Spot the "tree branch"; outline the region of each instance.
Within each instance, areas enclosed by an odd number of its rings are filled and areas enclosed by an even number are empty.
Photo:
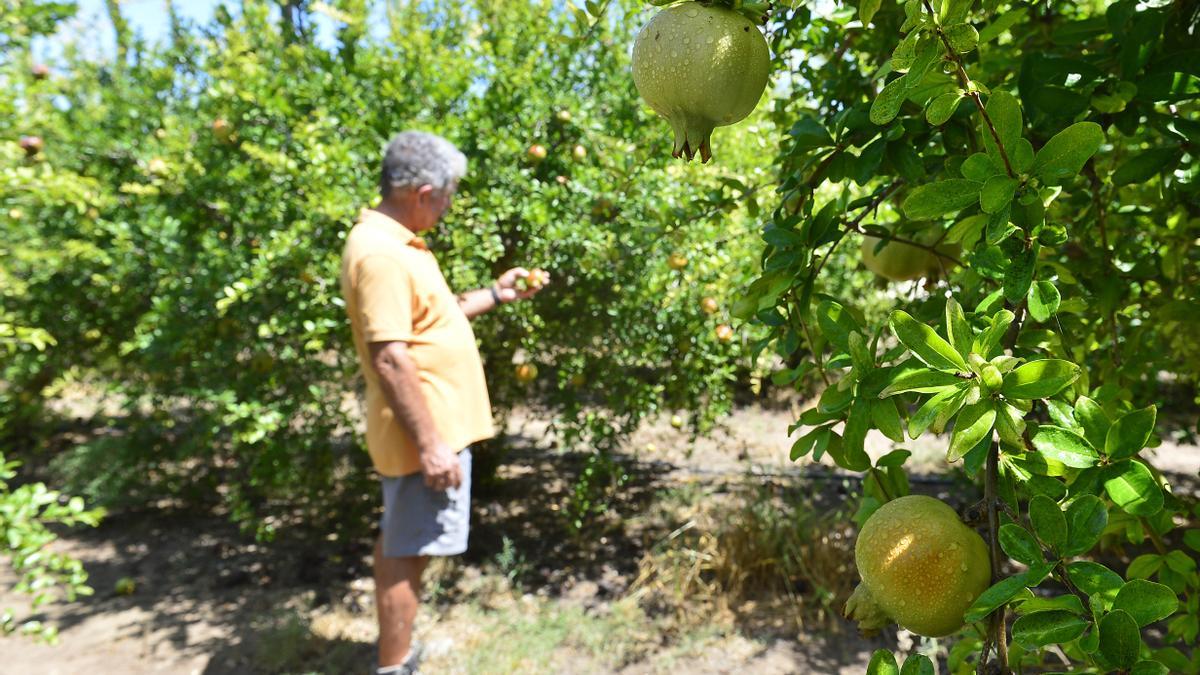
[[[935,30],[946,49],[947,57],[956,65],[956,73],[960,86],[974,103],[982,116],[1003,161],[1008,177],[1016,178],[1016,173],[1013,168],[1007,152],[1003,145],[993,122],[988,114],[979,94],[973,87],[960,56],[951,45],[941,26],[935,23]],[[931,16],[937,17],[928,0],[922,0],[924,6]]]

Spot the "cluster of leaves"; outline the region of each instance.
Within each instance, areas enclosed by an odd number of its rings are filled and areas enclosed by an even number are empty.
[[[1196,361],[1176,348],[1195,316],[1200,208],[1197,193],[1198,10],[1192,3],[1030,4],[988,0],[862,1],[824,18],[804,7],[778,13],[772,41],[786,95],[772,111],[781,133],[781,205],[764,227],[764,269],[734,313],[770,328],[771,335],[754,346],[786,358],[806,347],[816,358],[778,374],[786,382],[817,374],[829,383],[819,400],[792,428],[808,428],[793,447],[793,458],[828,455],[843,469],[866,472],[860,523],[885,501],[907,493],[906,450],[898,449],[872,463],[863,446],[872,428],[898,443],[950,429],[946,460],[982,485],[995,582],[966,613],[967,626],[949,653],[952,671],[967,673],[989,661],[1002,668],[1046,667],[1060,655],[1097,670],[1200,673],[1200,582],[1195,561],[1198,507],[1179,498],[1142,452],[1155,444],[1160,381],[1195,382]],[[837,248],[864,233],[933,250],[940,242],[962,245],[962,261],[945,279],[916,284],[890,316],[868,320],[854,296],[838,294]],[[898,672],[893,655],[877,654],[870,672]],[[930,663],[910,657],[903,672],[930,672]],[[1122,561],[1127,545],[1143,555]],[[1127,561],[1123,576],[1110,566]]]
[[[705,314],[699,301],[711,295],[724,307],[745,278],[762,246],[746,223],[769,172],[748,170],[771,143],[747,131],[722,173],[666,165],[664,132],[628,81],[628,46],[643,17],[641,3],[615,0],[562,12],[552,2],[288,3],[286,12],[263,0],[218,7],[208,25],[192,25],[171,12],[166,42],[146,44],[116,15],[118,57],[99,60],[68,31],[52,38],[63,47],[48,76],[34,74],[35,52],[75,11],[70,3],[8,2],[0,32],[0,78],[9,94],[0,103],[0,296],[5,322],[45,332],[46,350],[21,345],[4,363],[0,407],[15,443],[31,451],[47,398],[71,382],[97,388],[107,407],[124,406],[114,425],[121,430],[51,458],[67,489],[109,505],[169,498],[222,509],[268,536],[286,517],[322,529],[371,527],[370,468],[355,436],[355,362],[337,281],[342,241],[360,207],[375,203],[380,147],[405,127],[429,130],[451,138],[469,157],[470,167],[447,221],[429,238],[453,289],[484,287],[509,266],[550,269],[555,283],[535,299],[485,316],[476,325],[494,403],[501,414],[522,403],[543,404],[563,444],[605,450],[662,409],[686,409],[696,431],[710,426],[731,404],[741,340],[724,343],[713,333],[728,313]],[[529,385],[516,380],[513,362],[537,363],[540,379]],[[28,156],[16,143],[23,134],[44,138],[42,152]],[[536,142],[549,150],[545,161],[532,162],[525,151]],[[665,264],[671,252],[689,259],[682,272]],[[316,13],[332,34],[314,34]]]

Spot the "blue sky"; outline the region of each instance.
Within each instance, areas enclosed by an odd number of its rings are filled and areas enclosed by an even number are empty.
[[[88,49],[97,56],[104,55],[111,56],[115,50],[115,38],[104,0],[77,0],[78,10],[75,20],[61,30],[56,40],[71,39],[72,34],[88,39]],[[126,19],[132,31],[139,33],[152,42],[164,39],[168,35],[166,0],[120,0],[121,13]],[[212,20],[214,10],[223,0],[176,0],[175,7],[181,17],[205,25]],[[321,14],[314,14],[313,20],[317,30],[317,40],[319,44],[333,43],[334,25],[331,20]],[[59,49],[54,40],[40,46],[47,56],[53,56]],[[236,16],[239,2],[224,0]]]

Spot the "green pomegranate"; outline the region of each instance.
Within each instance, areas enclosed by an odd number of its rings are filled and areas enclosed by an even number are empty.
[[[930,637],[942,637],[962,628],[964,612],[989,585],[991,573],[988,551],[983,539],[960,521],[954,510],[939,500],[921,495],[910,495],[893,500],[880,507],[865,523],[856,541],[855,559],[862,581],[846,604],[845,615],[856,620],[864,633],[871,634],[893,621],[911,632]]]
[[[939,257],[928,251],[906,243],[892,241],[875,251],[881,239],[867,234],[863,239],[861,247],[862,263],[870,270],[880,276],[893,281],[906,281],[935,275],[951,265],[951,261],[943,257],[939,262]],[[939,251],[950,256],[957,256],[962,247],[957,244],[943,244],[938,247]],[[940,233],[931,230],[931,235],[911,237],[915,241],[932,244]]]
[[[711,158],[710,135],[715,127],[733,124],[746,117],[756,106],[766,86],[769,69],[769,55],[766,40],[756,26],[742,14],[730,9],[687,2],[662,10],[638,33],[633,50],[632,65],[634,82],[639,93],[649,106],[669,121],[674,133],[673,156],[693,159],[698,150],[703,163]]]

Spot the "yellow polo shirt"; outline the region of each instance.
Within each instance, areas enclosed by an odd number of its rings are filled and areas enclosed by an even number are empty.
[[[494,435],[491,407],[478,348],[470,323],[446,282],[435,259],[422,240],[398,222],[374,210],[365,209],[347,237],[343,253],[340,281],[361,369],[366,381],[367,415],[367,447],[376,471],[385,476],[402,476],[420,471],[417,447],[406,429],[397,421],[381,390],[378,375],[371,365],[368,344],[374,342],[404,341],[418,370],[420,388],[442,441],[457,450]]]

